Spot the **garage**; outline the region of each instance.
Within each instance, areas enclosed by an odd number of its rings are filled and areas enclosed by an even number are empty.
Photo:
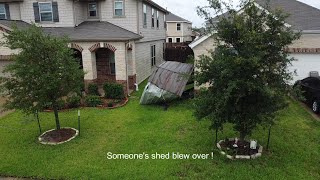
[[[296,75],[293,76],[293,80],[292,83],[297,82],[295,81],[303,79],[309,76],[310,71],[316,71],[320,72],[320,54],[291,54],[291,57],[295,58],[297,60],[292,62],[292,66],[290,67],[289,68],[291,72],[292,72],[296,71]]]

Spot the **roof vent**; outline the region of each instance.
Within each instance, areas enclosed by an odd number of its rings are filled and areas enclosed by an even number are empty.
[[[310,73],[310,77],[319,77],[319,72],[317,71],[311,71]]]

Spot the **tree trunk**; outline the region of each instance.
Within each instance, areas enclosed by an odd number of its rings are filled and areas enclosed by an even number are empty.
[[[53,108],[55,117],[56,125],[56,129],[59,130],[60,128],[60,124],[58,112],[58,108],[54,106]]]
[[[243,141],[245,140],[246,134],[247,133],[241,132],[240,133],[240,140]]]

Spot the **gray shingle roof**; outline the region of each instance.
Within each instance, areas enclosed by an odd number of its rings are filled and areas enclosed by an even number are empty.
[[[123,41],[141,39],[142,36],[127,30],[115,25],[108,22],[92,21],[87,21],[82,23],[76,27],[59,27],[43,28],[44,32],[58,37],[67,36],[73,41]],[[2,24],[8,27],[12,27],[14,23],[19,28],[25,28],[31,25],[22,21],[18,21],[0,20],[0,24]]]
[[[94,21],[85,21],[78,26],[76,27],[65,27],[47,28],[43,28],[45,32],[46,32],[52,35],[59,36],[68,36],[71,40],[76,41],[100,41],[105,40],[120,41],[133,40],[140,39],[143,37],[142,36],[127,30],[115,25],[108,22]]]
[[[21,29],[30,27],[31,26],[30,24],[20,20],[0,20],[0,25],[3,25],[9,28],[12,28],[15,24],[17,27],[17,28]]]
[[[174,14],[170,12],[166,17],[166,21],[170,21],[183,22],[190,22],[191,24],[191,22],[185,19]]]
[[[286,21],[288,24],[292,25],[294,29],[299,30],[320,30],[320,10],[316,8],[295,0],[270,0],[270,7],[272,10],[279,9],[283,10],[284,12],[289,14],[290,15]],[[210,20],[213,22],[218,21],[220,16],[224,16],[227,17],[230,15],[227,13],[222,14],[222,15],[215,17]],[[263,7],[265,7],[267,1],[265,0],[255,0],[256,2],[257,3]]]
[[[270,8],[273,9],[280,9],[287,13],[291,14],[290,15],[286,22],[294,27],[295,29],[300,30],[320,30],[320,10],[316,8],[295,0],[270,0]],[[264,6],[266,2],[265,0],[256,0],[256,2],[262,6]]]

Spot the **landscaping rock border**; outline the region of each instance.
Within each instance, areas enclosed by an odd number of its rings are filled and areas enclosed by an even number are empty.
[[[238,155],[232,156],[223,151],[220,144],[223,142],[224,142],[224,140],[220,140],[217,144],[217,148],[220,150],[220,154],[221,154],[225,156],[229,159],[233,160],[240,159],[255,159],[262,156],[263,146],[259,145],[258,153],[251,155],[252,156],[246,155]],[[232,141],[234,140],[234,138],[230,138],[227,140]]]
[[[42,138],[41,137],[45,134],[49,132],[56,130],[54,129],[53,129],[46,131],[39,136],[38,139],[41,144],[48,145],[57,145],[65,143],[70,141],[79,135],[79,131],[77,129],[69,127],[64,127],[64,129],[71,129],[75,131],[76,132],[75,135],[70,138],[69,139],[62,142],[52,143],[54,142],[44,142]]]

